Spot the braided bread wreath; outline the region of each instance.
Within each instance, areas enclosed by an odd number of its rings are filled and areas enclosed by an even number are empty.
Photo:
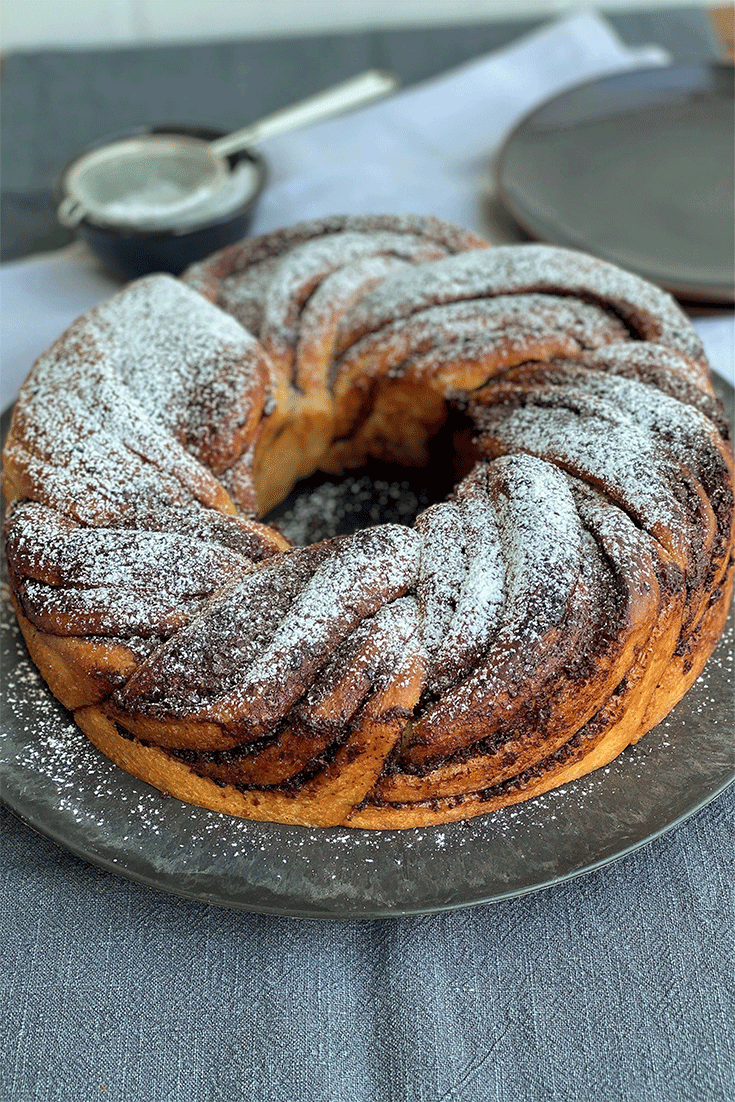
[[[466,818],[532,797],[606,764],[663,718],[696,679],[723,629],[732,587],[733,462],[728,433],[698,337],[671,297],[638,278],[576,252],[536,245],[490,248],[473,234],[428,217],[338,217],[295,226],[227,248],[175,279],[159,274],[139,280],[78,320],[36,363],[17,403],[4,455],[7,550],[12,597],[30,653],[54,693],[94,744],[122,768],[183,800],[233,815],[296,824],[402,828]],[[412,526],[382,525],[306,547],[292,547],[279,531],[257,521],[305,474],[357,466],[371,455],[409,465],[424,463],[429,442],[449,417],[475,434],[469,462],[449,499],[424,510]]]

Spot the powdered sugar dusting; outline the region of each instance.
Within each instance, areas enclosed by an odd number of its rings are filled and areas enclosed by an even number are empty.
[[[157,714],[194,715],[226,724],[239,719],[249,731],[270,730],[303,693],[335,648],[361,620],[406,591],[412,585],[418,568],[419,538],[410,528],[388,525],[359,532],[354,536],[268,560],[216,596],[189,625],[140,668],[117,699],[128,708],[153,710]]]
[[[502,618],[503,626],[511,626],[514,634],[520,625],[527,642],[537,641],[550,626],[559,622],[565,613],[579,574],[581,559],[581,523],[568,485],[563,475],[552,465],[525,455],[507,456],[488,469],[496,492],[491,495],[497,512],[499,533],[506,565],[506,598]],[[553,587],[547,584],[553,578]]]
[[[570,355],[627,337],[625,326],[618,319],[599,306],[569,298],[538,294],[499,295],[489,298],[474,298],[428,306],[411,312],[410,319],[401,316],[354,343],[344,354],[335,367],[336,378],[369,364],[392,376],[400,376],[419,356],[424,366],[431,361],[430,352],[435,351],[436,363],[448,360],[469,345],[467,358],[487,356],[513,336],[521,343],[538,342],[552,336],[563,337],[566,354]],[[416,278],[416,273],[409,273],[405,278]]]
[[[482,429],[487,446],[493,451],[522,449],[556,464],[605,490],[655,535],[663,535],[677,550],[683,562],[687,557],[687,517],[672,487],[681,479],[681,472],[653,442],[650,435],[619,413],[612,403],[565,391],[561,400],[539,393],[534,402],[521,408],[499,405],[483,410]]]
[[[460,729],[467,745],[502,725],[505,712],[523,698],[527,684],[539,676],[540,670],[557,661],[560,653],[542,644],[564,624],[581,569],[582,527],[568,483],[563,474],[553,466],[528,455],[514,455],[499,460],[487,468],[490,497],[496,514],[504,568],[504,602],[490,648],[466,677],[452,688],[420,720],[420,740],[437,755]]]
[[[293,248],[274,272],[266,291],[262,325],[258,335],[266,347],[295,347],[300,327],[300,307],[310,292],[336,270],[349,267],[367,257],[384,254],[420,264],[440,258],[446,252],[431,242],[408,234],[377,232],[369,235],[347,231],[337,235],[320,237]]]
[[[713,462],[722,464],[722,440],[714,425],[704,413],[688,404],[660,392],[635,380],[588,371],[573,382],[603,401],[611,404],[637,426],[658,436],[662,445],[671,450],[679,462],[694,469],[699,476],[707,477],[707,469]]]
[[[470,488],[465,483],[460,489],[460,516],[468,552],[468,569],[461,585],[455,611],[435,660],[435,671],[431,685],[437,689],[445,688],[471,667],[486,650],[497,629],[505,598],[505,568],[495,513],[485,493],[473,496]]]
[[[233,415],[239,420],[246,420],[258,395],[262,355],[254,338],[236,321],[173,278],[158,274],[138,281],[89,315],[89,328],[122,385],[130,389],[143,410],[167,432],[179,438],[184,432],[188,446],[196,451],[202,448],[208,436],[219,426],[225,427]]]
[[[424,533],[423,576],[418,591],[425,618],[424,637],[432,657],[427,676],[428,689],[440,692],[457,680],[485,651],[496,629],[504,600],[505,571],[495,514],[487,495],[487,471],[482,467],[458,487],[457,502],[435,507],[422,515],[419,526]]]
[[[419,577],[417,583],[417,593],[423,620],[423,639],[428,651],[433,657],[445,638],[449,624],[454,614],[462,585],[467,572],[467,554],[464,544],[464,533],[459,507],[452,503],[443,503],[431,507],[418,517],[416,527],[423,538]]]
[[[417,575],[420,541],[411,529],[388,525],[375,529],[368,529],[335,543],[333,552],[318,569],[295,601],[269,644],[242,677],[234,696],[222,704],[224,714],[245,713],[257,702],[263,701],[264,712],[263,725],[271,726],[300,695],[312,680],[315,670],[323,665],[331,649],[364,617],[405,592],[413,583]]]
[[[331,739],[340,735],[369,691],[379,691],[391,684],[405,660],[409,645],[415,646],[415,638],[419,630],[419,613],[416,600],[412,597],[403,597],[381,607],[374,616],[365,618],[338,647],[294,711],[294,715],[306,726],[331,728]]]
[[[214,595],[191,622],[141,665],[117,698],[122,707],[134,710],[161,710],[185,714],[205,708],[220,696],[235,689],[243,671],[248,669],[269,643],[293,602],[325,556],[327,549],[323,546],[270,559],[247,572]]]
[[[655,340],[696,360],[704,360],[703,351],[697,335],[671,296],[639,278],[614,266],[566,249],[541,245],[501,246],[485,252],[469,252],[437,262],[421,270],[396,273],[363,298],[346,318],[341,329],[343,349],[368,332],[374,332],[396,319],[408,317],[435,304],[506,294],[533,292],[576,295],[584,300],[593,299],[612,308],[646,340]]]
[[[380,254],[376,256],[371,255],[338,269],[327,276],[308,299],[301,313],[296,340],[297,349],[296,354],[297,368],[295,382],[300,389],[308,387],[308,377],[315,363],[320,366],[320,377],[326,375],[332,360],[339,321],[348,308],[363,294],[392,271],[406,266],[408,262],[398,256]]]

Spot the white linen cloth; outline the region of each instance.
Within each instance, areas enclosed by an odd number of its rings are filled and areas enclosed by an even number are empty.
[[[492,212],[492,159],[505,134],[533,106],[566,87],[610,72],[667,62],[667,53],[655,46],[631,49],[623,45],[602,17],[583,10],[548,25],[507,47],[375,105],[262,144],[272,173],[253,222],[252,233],[260,233],[302,220],[336,213],[429,213],[474,230],[496,243],[512,240],[505,223]],[[99,268],[90,253],[78,243],[59,251],[6,264],[0,270],[2,365],[0,409],[10,405],[36,357],[81,313],[108,296],[119,285]],[[731,316],[695,320],[715,371],[732,381],[735,322]]]

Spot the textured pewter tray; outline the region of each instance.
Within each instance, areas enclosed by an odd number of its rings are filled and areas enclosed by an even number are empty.
[[[651,841],[715,798],[735,779],[735,744],[731,733],[735,610],[731,610],[724,638],[692,691],[656,729],[606,768],[528,802],[464,822],[437,827],[378,832],[328,828],[317,829],[244,821],[181,803],[122,772],[92,746],[47,689],[28,656],[4,584],[0,596],[0,651],[4,673],[0,757],[3,802],[31,827],[91,863],[138,882],[182,896],[241,910],[311,918],[364,918],[426,913],[519,896],[596,869]]]

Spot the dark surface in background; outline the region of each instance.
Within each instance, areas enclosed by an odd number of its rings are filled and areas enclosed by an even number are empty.
[[[497,196],[503,206],[531,238],[581,250],[633,272],[682,299],[721,304],[735,304],[735,272],[733,267],[735,135],[735,71],[732,66],[684,63],[613,74],[563,91],[528,115],[512,133],[495,160]]]
[[[139,124],[169,122],[208,124],[230,130],[246,125],[270,112],[373,66],[395,71],[405,87],[506,45],[540,24],[538,19],[467,26],[191,45],[82,50],[58,50],[8,55],[3,63],[2,198],[2,260],[7,260],[63,245],[72,235],[56,223],[51,190],[57,173],[80,148],[101,137]],[[607,17],[627,45],[658,42],[677,60],[709,60],[717,56],[716,42],[705,10],[693,7],[654,12],[617,12]]]

